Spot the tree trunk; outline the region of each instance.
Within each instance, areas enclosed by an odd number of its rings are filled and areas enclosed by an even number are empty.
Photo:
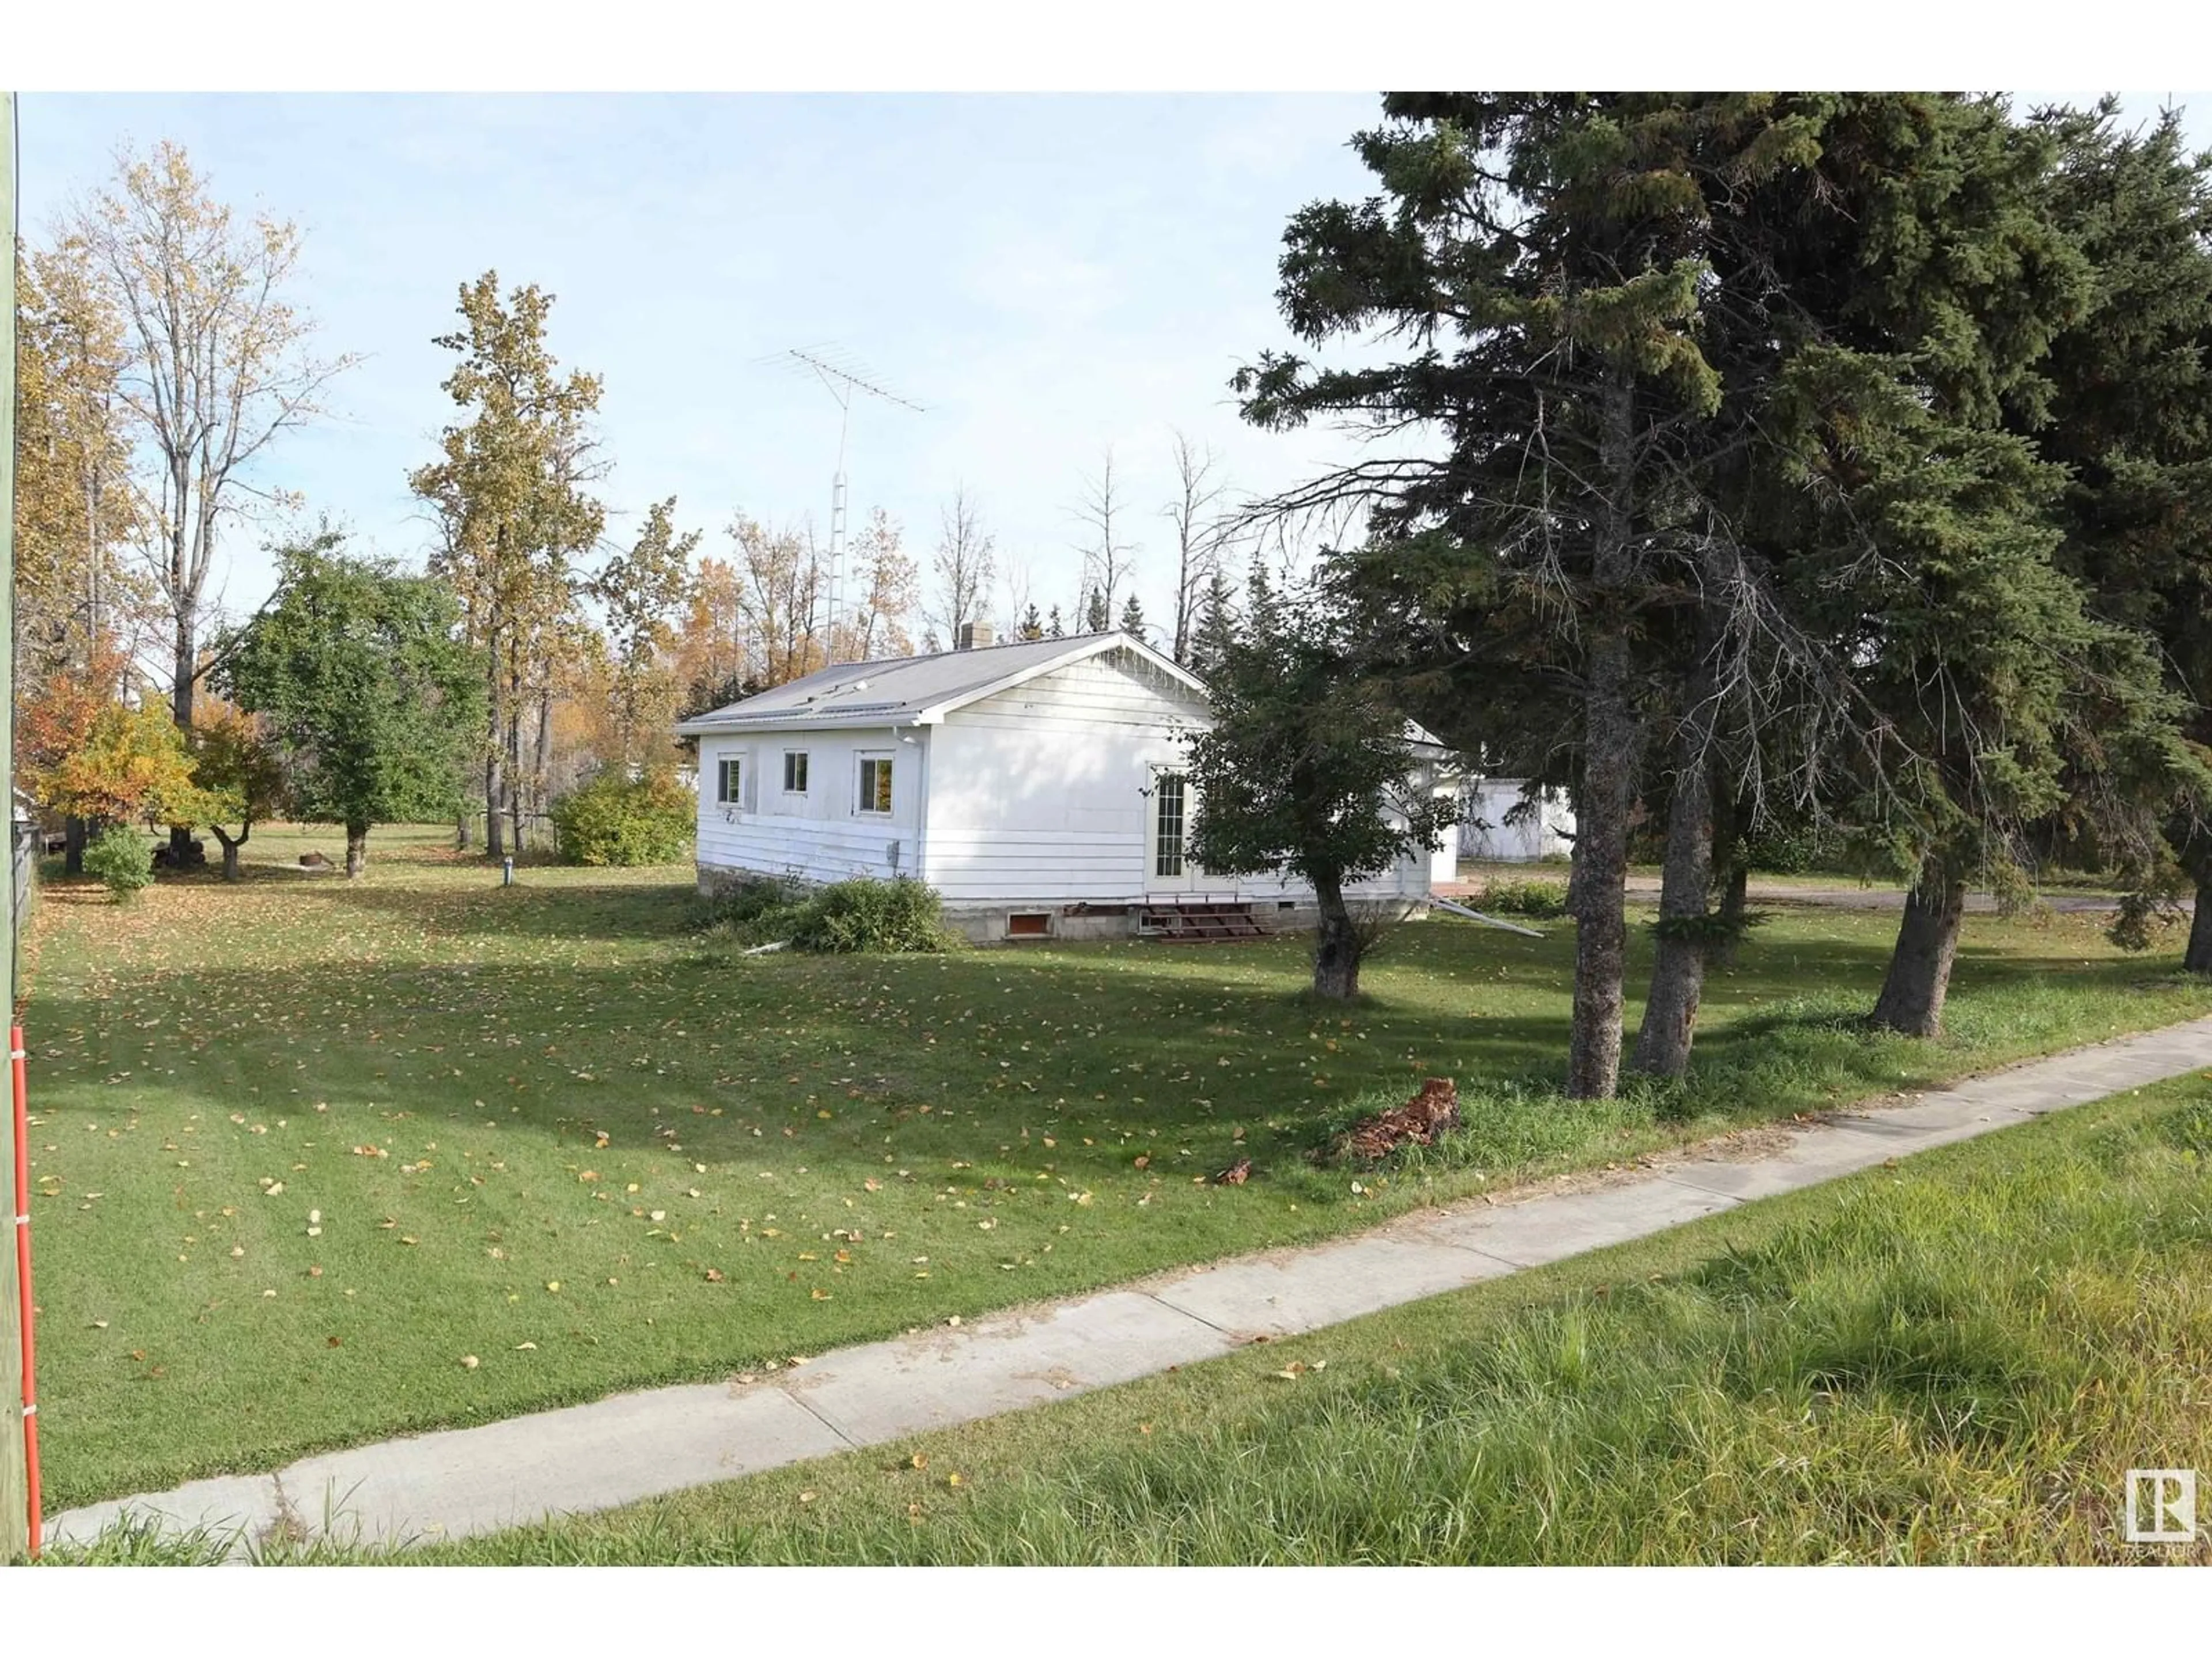
[[[1874,1024],[1915,1037],[1937,1037],[1964,912],[1965,883],[1931,863],[1923,866],[1917,881],[1906,897],[1903,918],[1885,982],[1871,1016]]]
[[[88,837],[88,822],[82,817],[72,815],[64,818],[64,874],[68,876],[81,876],[83,872],[83,860]]]
[[[1747,866],[1740,849],[1728,866],[1717,919],[1722,939],[1715,963],[1724,969],[1734,968],[1745,929],[1747,908]]]
[[[520,713],[519,708],[512,708],[509,716],[506,784],[509,818],[510,850],[519,857],[526,849],[523,802],[524,778],[521,760]]]
[[[1714,826],[1711,757],[1705,752],[1709,726],[1699,717],[1686,723],[1680,742],[1680,757],[1670,802],[1660,907],[1661,925],[1644,1015],[1634,1057],[1636,1069],[1649,1075],[1678,1079],[1686,1073],[1705,970]],[[1706,690],[1700,677],[1691,694],[1702,709]],[[1668,928],[1669,922],[1701,930],[1690,935]]]
[[[488,856],[495,860],[501,859],[506,852],[500,795],[501,781],[499,754],[495,746],[485,759],[485,811],[486,817],[485,845]]]
[[[521,795],[525,781],[522,763],[521,728],[523,690],[519,642],[510,632],[505,702],[507,714],[505,777],[509,818],[510,850],[519,857],[525,850]]]
[[[1626,590],[1632,564],[1632,520],[1633,386],[1625,371],[1616,370],[1603,391],[1601,447],[1604,493],[1593,550],[1594,605],[1588,623],[1583,772],[1571,898],[1577,923],[1575,977],[1566,1093],[1574,1098],[1609,1098],[1617,1092],[1622,1036],[1626,940],[1625,879],[1642,733],[1633,699]]]
[[[364,872],[366,862],[366,843],[369,825],[364,822],[349,822],[346,826],[346,873],[349,878],[357,878]]]
[[[1319,919],[1315,945],[1313,989],[1318,997],[1347,1001],[1358,995],[1361,943],[1339,883],[1332,880],[1315,882]]]
[[[539,694],[532,770],[532,819],[545,810],[549,791],[550,750],[550,708],[552,698],[549,690]]]
[[[2196,893],[2193,920],[2183,964],[2185,971],[2212,975],[2212,874],[2198,879]]]
[[[465,853],[469,848],[471,833],[471,820],[465,807],[457,816],[455,832],[455,849]]]
[[[484,778],[485,848],[489,858],[501,859],[506,852],[503,826],[501,823],[501,745],[503,726],[502,678],[500,665],[501,657],[495,631],[487,641],[487,738],[484,754]]]
[[[1730,788],[1722,787],[1714,792],[1713,877],[1722,893],[1717,917],[1717,940],[1708,957],[1708,968],[1733,969],[1744,929],[1747,904],[1748,849],[1744,831],[1746,808]]]
[[[222,877],[227,881],[237,881],[240,874],[239,849],[250,837],[250,824],[244,826],[237,837],[232,838],[222,826],[210,824],[210,829],[222,848]]]
[[[196,605],[179,602],[176,611],[172,709],[174,723],[179,731],[188,735],[192,731],[198,668],[196,642]],[[191,846],[191,825],[176,825],[170,828],[170,848],[177,868],[185,869]]]

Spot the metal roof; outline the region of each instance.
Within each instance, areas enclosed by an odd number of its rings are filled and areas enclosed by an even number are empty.
[[[836,665],[679,724],[681,735],[701,735],[736,730],[931,723],[948,710],[1058,667],[1121,648],[1134,653],[1203,699],[1203,688],[1184,669],[1128,635],[1113,632],[991,646],[861,663]]]

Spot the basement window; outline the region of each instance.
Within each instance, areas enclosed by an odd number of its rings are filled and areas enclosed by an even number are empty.
[[[1009,914],[1006,925],[1006,937],[1011,938],[1036,938],[1049,936],[1050,927],[1048,912]]]

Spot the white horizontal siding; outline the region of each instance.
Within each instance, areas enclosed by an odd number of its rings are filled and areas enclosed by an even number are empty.
[[[720,735],[702,738],[696,860],[702,869],[796,876],[811,882],[918,873],[921,856],[919,825],[925,773],[921,742],[902,743],[905,733],[878,726],[850,731]],[[859,812],[858,763],[863,755],[888,755],[893,761],[893,811],[886,816]],[[721,758],[741,755],[750,773],[742,801],[733,805],[715,800]],[[783,757],[787,750],[807,754],[807,790],[801,794],[782,791]]]
[[[1148,896],[1261,903],[1310,901],[1310,885],[1277,875],[1238,878],[1197,872],[1187,890],[1150,883],[1150,788],[1158,769],[1177,769],[1187,757],[1182,734],[1207,722],[1207,714],[1186,690],[1130,668],[1127,659],[1109,654],[1066,667],[952,714],[933,735],[927,843],[928,879],[955,902],[1135,902]],[[1415,857],[1388,873],[1346,890],[1356,897],[1377,897],[1427,890],[1427,860]]]
[[[730,818],[702,819],[696,855],[702,867],[793,876],[810,881],[835,881],[857,876],[889,877],[918,872],[918,849],[912,834],[886,823],[871,834],[867,826],[829,824],[802,819],[739,813]]]
[[[702,868],[795,874],[812,881],[919,872],[955,905],[1123,903],[1170,892],[1148,884],[1152,783],[1159,769],[1179,769],[1186,757],[1182,734],[1207,720],[1201,702],[1118,652],[1068,665],[950,714],[933,729],[747,733],[702,738],[698,860]],[[1235,878],[1200,873],[1174,897],[1265,902],[1311,898],[1308,886],[1276,877]],[[854,812],[858,757],[871,751],[894,756],[894,811],[887,819]],[[745,801],[733,811],[713,800],[720,757],[743,752],[753,774]],[[1397,872],[1351,890],[1363,897],[1425,888],[1425,862],[1416,859]],[[810,792],[799,799],[781,794],[781,753],[789,748],[809,752]]]
[[[1166,738],[1179,727],[1208,723],[1204,704],[1185,688],[1148,672],[1125,653],[1110,653],[1068,665],[973,704],[947,717],[947,724],[1019,729],[1046,724],[1066,723],[1092,731],[1130,726]]]
[[[1144,851],[1141,835],[1088,831],[995,831],[971,829],[933,833],[928,845],[929,879],[948,900],[976,902],[1021,900],[1043,902],[1126,902],[1140,895]]]

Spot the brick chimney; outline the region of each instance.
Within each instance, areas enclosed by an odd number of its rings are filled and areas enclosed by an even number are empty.
[[[992,624],[986,620],[960,623],[957,632],[956,649],[967,650],[991,646],[994,642],[994,631]]]

